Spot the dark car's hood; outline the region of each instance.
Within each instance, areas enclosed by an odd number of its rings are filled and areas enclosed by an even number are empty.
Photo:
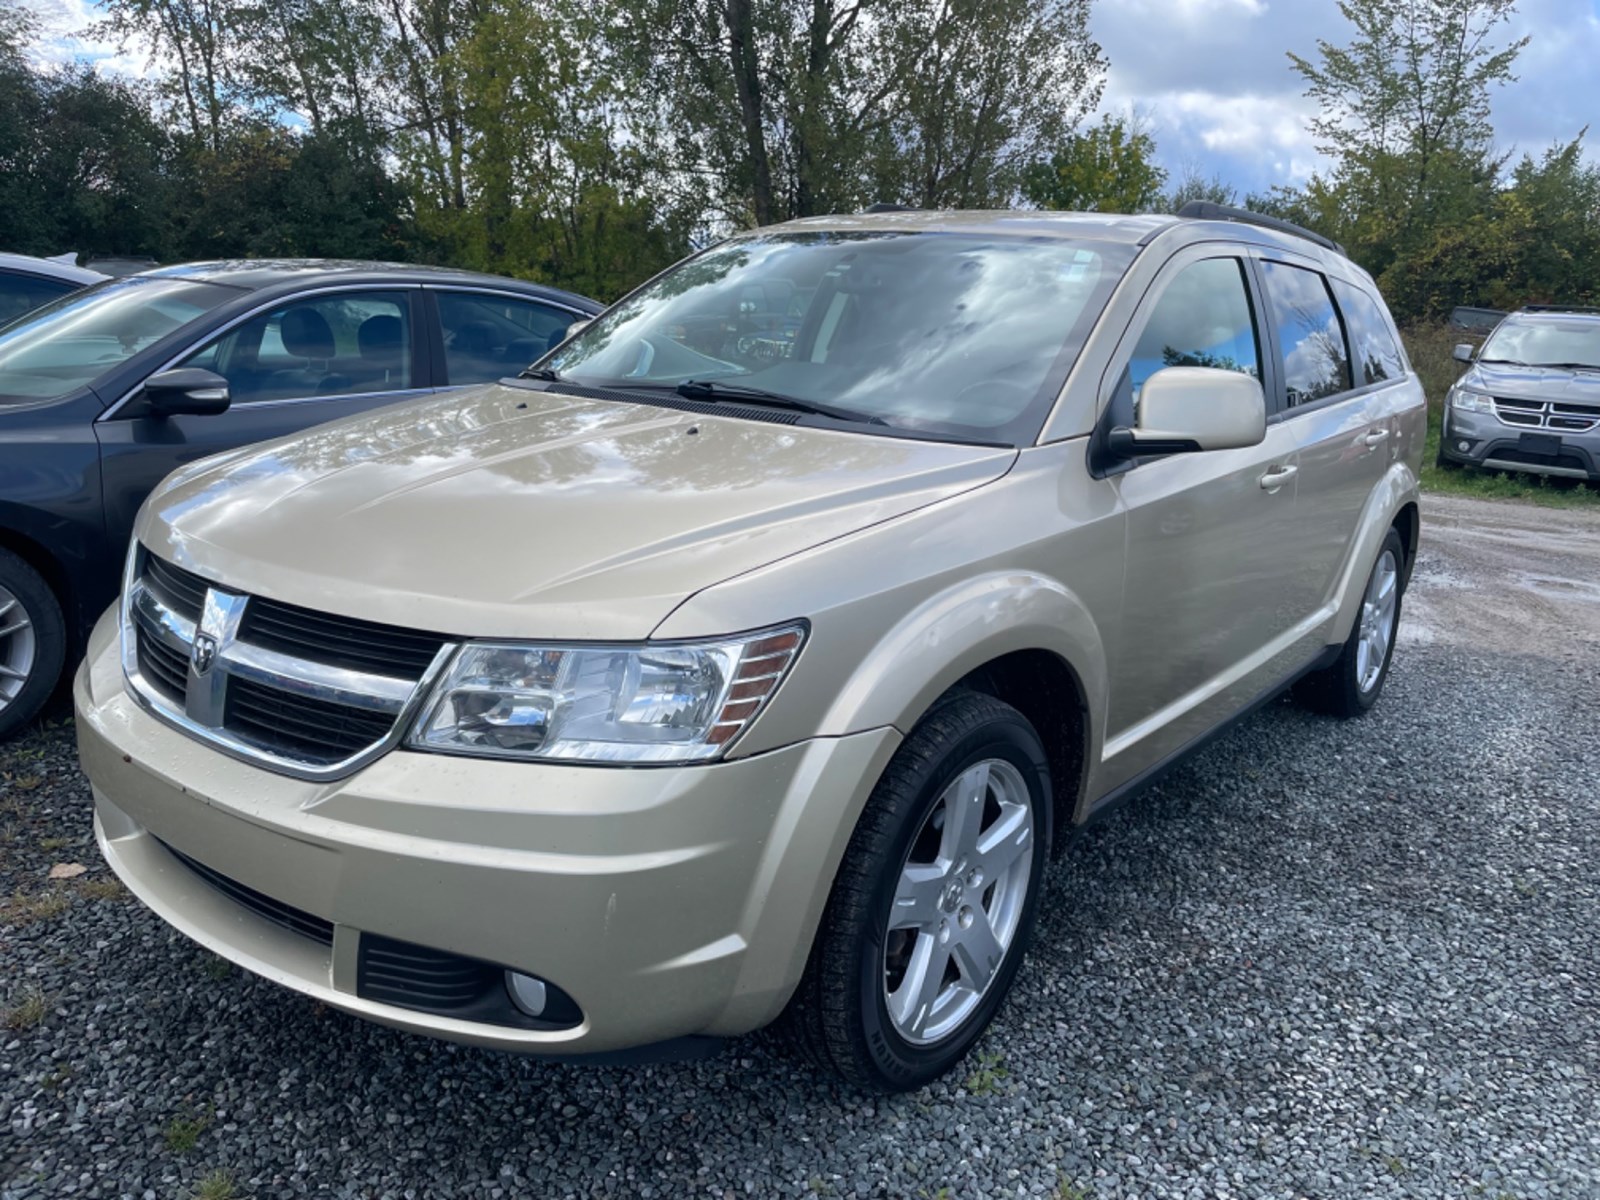
[[[1460,381],[1461,386],[1495,396],[1586,404],[1600,407],[1600,370],[1582,370],[1528,367],[1489,363],[1480,363],[1473,366]]]

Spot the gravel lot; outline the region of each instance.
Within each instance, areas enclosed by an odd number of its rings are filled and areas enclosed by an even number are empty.
[[[555,1066],[437,1043],[363,1024],[243,975],[183,940],[119,891],[98,861],[69,728],[47,729],[0,755],[0,1003],[0,1197],[526,1196],[1265,1197],[1600,1197],[1600,516],[1452,499],[1430,501],[1425,545],[1387,698],[1368,720],[1341,725],[1277,704],[1084,837],[1054,872],[1046,919],[1016,994],[963,1076],[908,1097],[870,1100],[833,1087],[759,1036],[701,1063],[626,1070]],[[48,883],[49,867],[74,861],[90,868],[76,880]]]

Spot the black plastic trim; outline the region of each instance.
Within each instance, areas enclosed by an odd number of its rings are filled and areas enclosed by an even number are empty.
[[[1344,247],[1332,239],[1289,221],[1237,207],[1222,205],[1207,201],[1195,200],[1185,204],[1175,215],[1181,219],[1224,221],[1255,226],[1304,238],[1312,243],[1347,257]]]

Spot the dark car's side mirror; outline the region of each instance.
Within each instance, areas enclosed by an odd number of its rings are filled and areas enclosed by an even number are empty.
[[[1111,429],[1107,446],[1120,457],[1136,457],[1248,447],[1259,444],[1266,435],[1266,409],[1263,388],[1255,378],[1232,370],[1202,367],[1168,367],[1157,371],[1146,380],[1140,392],[1135,427]]]
[[[146,380],[143,392],[151,414],[157,416],[196,415],[215,415],[227,410],[231,401],[228,381],[216,373],[200,368],[179,368],[154,374]]]
[[[1453,355],[1456,361],[1469,364],[1473,361],[1474,355],[1474,349],[1471,344],[1464,343],[1455,345]]]

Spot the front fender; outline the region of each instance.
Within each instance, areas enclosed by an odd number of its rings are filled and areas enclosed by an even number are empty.
[[[1335,581],[1332,599],[1336,607],[1336,615],[1329,635],[1329,644],[1338,645],[1347,640],[1358,616],[1367,581],[1382,542],[1404,507],[1419,502],[1418,479],[1407,461],[1393,462],[1369,495],[1347,558]]]

